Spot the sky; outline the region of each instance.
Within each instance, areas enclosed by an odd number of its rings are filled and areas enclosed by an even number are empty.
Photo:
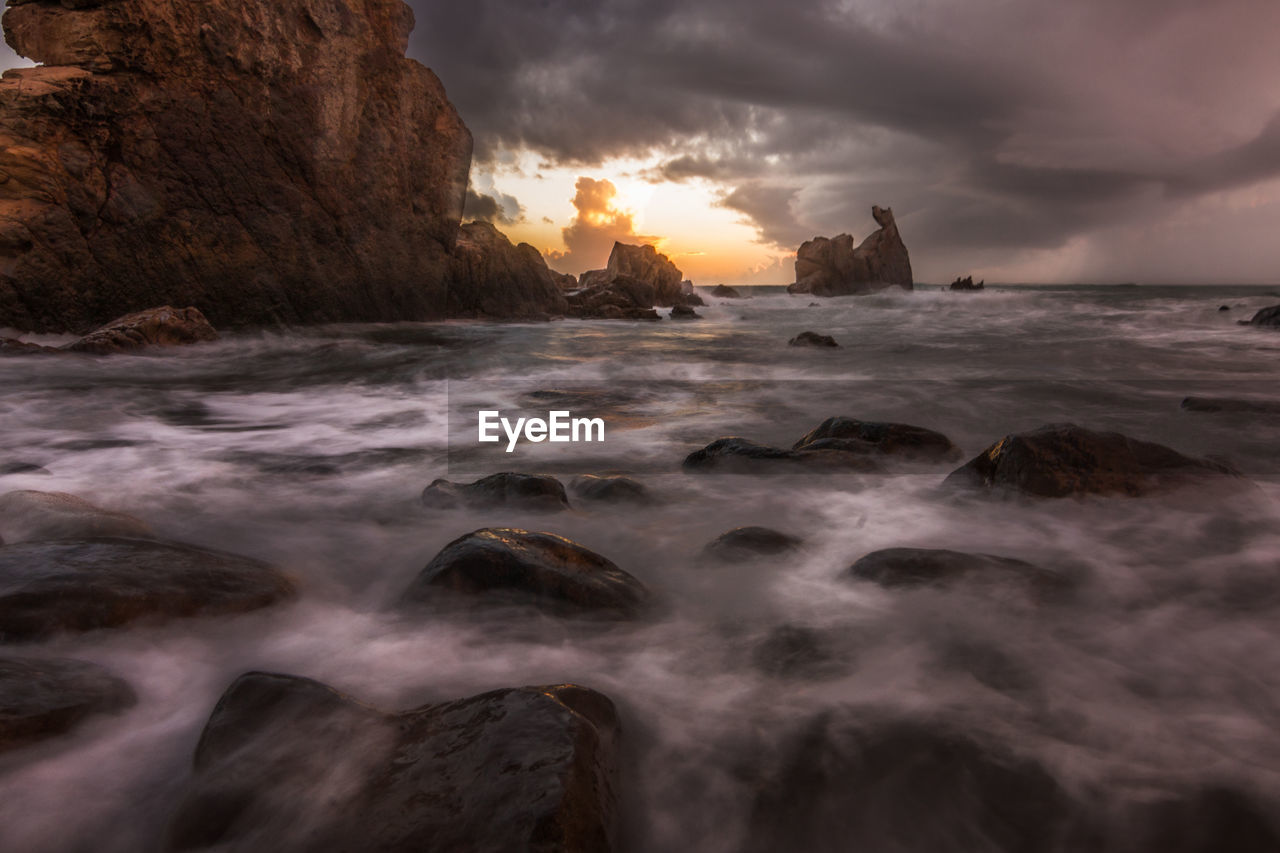
[[[874,229],[871,205],[892,206],[919,282],[945,282],[962,275],[1012,282],[1274,283],[1280,277],[1280,4],[1270,0],[540,0],[411,0],[418,20],[409,53],[436,71],[477,140],[468,215],[493,219],[507,234],[542,249],[552,266],[568,273],[603,266],[613,241],[654,242],[698,283],[783,283],[793,280],[793,251],[809,237],[847,232],[860,239]]]
[[[794,250],[812,236],[872,232],[871,205],[892,206],[919,281],[945,283],[960,275],[1010,282],[1276,283],[1280,273],[1280,2],[1263,0],[594,0],[410,0],[418,20],[408,53],[436,71],[477,141],[467,215],[492,220],[514,239],[536,245],[556,269],[575,273],[603,266],[614,241],[655,243],[698,283],[785,283],[793,280]],[[20,62],[0,48],[0,65]]]

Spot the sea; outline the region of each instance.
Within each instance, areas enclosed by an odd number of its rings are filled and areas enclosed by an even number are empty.
[[[64,491],[143,519],[163,538],[266,559],[299,579],[296,602],[234,617],[194,618],[66,637],[4,652],[97,661],[130,681],[140,701],[124,714],[91,718],[68,735],[0,755],[0,851],[153,850],[190,774],[194,745],[220,694],[238,674],[258,669],[311,677],[383,709],[406,709],[510,686],[577,683],[606,693],[621,711],[624,751],[619,782],[623,835],[630,850],[736,851],[749,842],[763,768],[804,722],[825,713],[934,719],[1037,761],[1069,792],[1104,792],[1108,807],[1217,786],[1243,792],[1274,818],[1280,806],[1280,414],[1183,409],[1187,396],[1280,402],[1280,331],[1238,324],[1280,299],[1277,286],[995,286],[974,294],[926,288],[828,300],[751,287],[739,301],[709,296],[698,320],[405,323],[226,332],[217,343],[107,357],[0,358],[0,464],[28,463],[44,470],[0,475],[0,490]],[[1252,501],[1223,502],[1208,494],[1042,500],[959,500],[938,487],[948,472],[1008,434],[1062,422],[1121,433],[1229,463],[1257,485]],[[481,527],[515,527],[562,534],[610,559],[653,591],[657,605],[640,619],[587,624],[485,605],[420,614],[395,606],[401,592],[446,543]],[[915,424],[945,433],[963,451],[958,458],[881,473],[709,474],[682,470],[686,455],[725,435],[786,448],[830,416]],[[1081,587],[1071,601],[1047,607],[964,587],[889,589],[850,578],[848,566],[865,554],[888,547],[943,548],[1013,557],[1072,575]],[[437,477],[465,483],[499,471],[554,474],[628,473],[653,496],[647,504],[592,504],[571,494],[567,512],[427,508],[419,495]],[[603,442],[479,444],[478,411],[534,417],[558,410],[605,421]],[[761,524],[804,541],[791,553],[712,565],[702,549],[727,529]],[[766,642],[789,626],[822,638],[822,671],[768,662]],[[834,336],[837,349],[788,346],[803,330]]]

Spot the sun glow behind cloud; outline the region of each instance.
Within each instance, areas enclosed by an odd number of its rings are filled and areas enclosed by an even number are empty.
[[[759,242],[758,230],[743,221],[742,214],[719,204],[727,189],[714,182],[696,178],[675,182],[656,176],[660,157],[613,159],[596,166],[557,166],[544,163],[531,151],[504,152],[493,164],[475,165],[472,177],[473,186],[518,200],[525,213],[518,223],[500,226],[514,242],[530,242],[543,253],[553,268],[574,273],[605,266],[613,241],[654,243],[697,283],[787,283],[790,272],[789,252]],[[756,271],[761,269],[770,269],[762,280]]]

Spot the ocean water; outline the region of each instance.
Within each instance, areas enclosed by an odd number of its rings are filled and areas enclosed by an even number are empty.
[[[941,717],[1038,760],[1070,791],[1105,791],[1111,803],[1216,785],[1242,790],[1276,814],[1280,797],[1280,415],[1181,410],[1186,395],[1279,399],[1280,333],[1236,325],[1280,297],[1268,287],[995,288],[976,295],[927,290],[821,301],[764,288],[747,301],[709,300],[696,323],[395,324],[227,334],[221,342],[146,356],[0,359],[0,462],[36,462],[50,473],[0,476],[0,490],[66,491],[143,518],[163,537],[267,559],[297,576],[303,593],[294,604],[233,618],[188,620],[54,640],[15,651],[98,661],[132,682],[141,700],[124,715],[91,719],[72,734],[0,756],[0,850],[136,851],[154,846],[188,774],[195,741],[217,698],[235,676],[253,668],[309,676],[384,708],[406,708],[514,685],[575,682],[606,692],[622,709],[626,752],[621,785],[626,840],[636,850],[740,850],[749,834],[756,784],[743,756],[781,750],[795,725],[825,710]],[[1224,503],[1209,496],[1012,503],[956,500],[936,488],[957,462],[915,466],[892,474],[700,475],[681,471],[684,456],[725,434],[785,447],[831,415],[917,424],[947,433],[968,459],[1003,435],[1057,421],[1113,430],[1228,461],[1258,484],[1249,501]],[[660,604],[644,620],[590,628],[494,609],[408,615],[390,606],[419,570],[450,540],[482,526],[514,526],[563,534],[608,557],[654,591]],[[1071,603],[1049,608],[969,589],[890,591],[842,576],[858,556],[889,546],[939,547],[1015,556],[1078,577],[1081,590]],[[639,478],[658,499],[650,506],[586,504],[552,516],[501,510],[427,510],[418,495],[437,476],[466,481],[504,469],[559,475],[619,469]],[[606,421],[603,444],[521,444],[515,453],[475,442],[478,409],[537,416],[556,408]],[[761,523],[804,539],[802,552],[735,565],[707,566],[699,551],[727,528]],[[755,649],[783,624],[819,631],[835,664],[820,677],[760,669]],[[839,350],[788,348],[786,340],[805,329],[835,336]],[[955,648],[988,650],[1015,679],[993,678]]]

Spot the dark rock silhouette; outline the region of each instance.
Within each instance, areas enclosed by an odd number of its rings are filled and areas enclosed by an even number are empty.
[[[569,308],[563,293],[566,278],[549,269],[541,253],[529,243],[515,245],[492,224],[478,221],[462,224],[450,264],[447,311],[451,317],[528,317],[564,314]]]
[[[823,335],[810,331],[804,331],[788,341],[788,346],[800,347],[838,348],[839,345],[832,336]]]
[[[944,549],[908,548],[890,548],[871,552],[850,565],[848,573],[852,578],[872,582],[888,588],[916,587],[933,585],[947,586],[960,581],[971,581],[981,584],[1013,584],[1022,586],[1039,595],[1051,597],[1070,589],[1069,580],[1063,575],[1015,558],[981,553],[970,553]]]
[[[676,305],[671,308],[669,318],[675,320],[693,320],[702,319],[700,315],[691,307],[687,305]]]
[[[724,299],[740,299],[749,298],[733,287],[722,284],[717,284],[710,292],[711,296]]]
[[[793,551],[801,547],[803,543],[801,539],[769,528],[758,526],[744,526],[727,531],[705,546],[703,552],[704,556],[723,562],[732,562],[762,556],[775,556]]]
[[[870,293],[894,286],[909,290],[914,288],[908,252],[901,238],[891,209],[874,206],[871,213],[880,227],[855,248],[851,234],[841,234],[834,238],[818,237],[804,243],[797,252],[796,267],[796,282],[788,287],[788,292],[818,296],[838,296]]]
[[[496,690],[472,697],[398,712],[384,712],[307,678],[255,672],[240,676],[219,699],[195,749],[193,776],[171,821],[165,848],[171,851],[222,848],[297,853],[316,850],[377,850],[389,853],[428,850],[536,850],[551,853],[606,853],[614,849],[619,722],[613,703],[603,694],[571,684]]]
[[[0,131],[7,139],[0,161],[5,180],[0,195],[0,325],[41,332],[84,331],[113,318],[165,303],[196,306],[218,327],[263,323],[422,319],[446,316],[451,251],[456,240],[470,164],[471,137],[433,73],[404,56],[414,15],[401,0],[365,0],[328,4],[291,0],[217,0],[198,3],[134,0],[127,2],[21,2],[4,13],[5,37],[17,52],[43,65],[9,71],[0,83]]]
[[[1262,309],[1255,313],[1251,319],[1247,321],[1241,321],[1242,324],[1259,326],[1280,327],[1280,305],[1277,305]]]
[[[606,503],[650,503],[654,500],[646,487],[635,479],[623,475],[611,474],[584,474],[576,477],[570,482],[570,487],[576,497],[586,501]]]
[[[578,288],[567,293],[570,316],[593,319],[661,319],[653,308],[704,305],[703,301],[693,292],[691,283],[684,281],[682,273],[665,254],[660,253],[651,245],[632,245],[615,242],[606,270],[589,270],[578,277]],[[672,315],[672,319],[695,319],[682,312]]]
[[[507,508],[534,511],[552,512],[570,508],[563,484],[552,476],[502,472],[488,476],[469,484],[461,484],[442,479],[435,480],[422,492],[421,499],[425,506],[440,509],[452,509],[461,507],[484,508]]]
[[[985,289],[985,280],[979,282],[975,284],[971,275],[966,277],[956,279],[949,285],[949,290],[954,291],[979,291]]]
[[[907,424],[863,421],[845,417],[833,417],[826,420],[795,443],[793,450],[826,448],[848,450],[872,449],[877,452],[898,457],[931,460],[945,460],[959,458],[960,451],[944,434],[929,429]]]

